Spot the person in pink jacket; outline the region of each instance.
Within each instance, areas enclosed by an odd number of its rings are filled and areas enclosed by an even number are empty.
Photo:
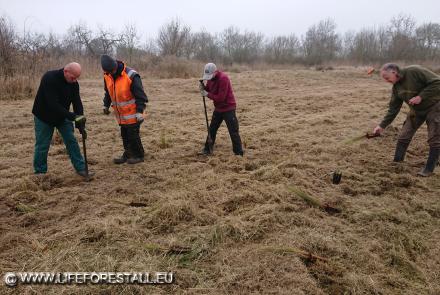
[[[212,145],[214,145],[217,131],[224,119],[227,126],[232,143],[233,151],[235,155],[243,156],[243,150],[241,140],[239,133],[239,125],[235,110],[236,110],[236,103],[231,83],[229,77],[221,71],[219,71],[214,63],[207,63],[204,68],[204,73],[202,79],[207,81],[206,86],[200,84],[201,95],[207,97],[213,101],[215,107],[209,128],[212,141]],[[202,154],[206,155],[210,154],[210,151],[207,138]]]

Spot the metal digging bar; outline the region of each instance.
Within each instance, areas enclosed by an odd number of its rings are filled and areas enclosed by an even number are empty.
[[[85,167],[86,176],[85,179],[88,183],[91,179],[89,175],[88,163],[87,158],[86,143],[87,133],[84,127],[83,127],[79,129],[80,132],[82,137],[83,151],[84,155]]]
[[[210,131],[208,118],[206,104],[205,96],[203,95],[202,94],[203,100],[204,109],[205,115],[206,124],[208,135],[207,139],[208,145],[208,149],[210,154],[212,154],[213,144],[213,143]],[[203,80],[199,80],[200,84],[204,87]]]

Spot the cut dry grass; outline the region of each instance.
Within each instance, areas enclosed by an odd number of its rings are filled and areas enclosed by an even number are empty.
[[[177,280],[170,286],[115,285],[59,286],[46,285],[20,286],[14,289],[0,287],[0,294],[174,294],[440,294],[440,288],[440,229],[439,174],[427,179],[415,176],[427,157],[426,130],[421,128],[410,147],[406,161],[397,165],[391,162],[397,135],[405,115],[401,115],[383,137],[344,144],[344,140],[362,131],[374,128],[388,104],[390,88],[375,75],[367,76],[364,68],[335,68],[330,71],[290,69],[255,71],[242,68],[239,73],[230,73],[238,105],[237,113],[242,138],[246,144],[245,157],[234,157],[226,127],[222,125],[217,136],[214,157],[197,156],[207,135],[197,79],[144,79],[144,87],[151,100],[146,121],[140,129],[146,153],[145,162],[137,165],[112,165],[112,158],[122,153],[119,127],[112,117],[101,115],[102,79],[80,80],[88,125],[87,149],[91,170],[97,172],[94,180],[86,183],[75,174],[61,142],[50,147],[49,174],[42,176],[31,175],[34,139],[33,122],[30,112],[33,100],[5,101],[0,119],[2,134],[0,140],[0,266],[3,271],[173,271]],[[340,185],[334,185],[329,175],[338,169],[344,175]],[[340,210],[331,214],[324,210],[326,203]]]

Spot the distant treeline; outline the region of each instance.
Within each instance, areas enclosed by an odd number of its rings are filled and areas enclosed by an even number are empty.
[[[162,25],[156,37],[141,40],[142,28],[131,24],[123,25],[120,31],[116,32],[104,27],[92,28],[81,22],[70,27],[64,35],[60,36],[50,33],[45,34],[32,31],[18,30],[15,24],[6,17],[0,17],[0,77],[12,77],[25,74],[29,76],[40,73],[44,69],[59,66],[60,62],[75,59],[86,62],[95,74],[99,69],[98,56],[103,53],[115,55],[141,70],[154,67],[166,58],[171,57],[175,60],[194,60],[202,62],[213,61],[224,65],[265,63],[266,64],[290,64],[319,65],[324,63],[377,64],[387,61],[424,62],[434,63],[440,60],[440,24],[432,22],[418,25],[412,16],[400,15],[394,17],[385,25],[337,34],[337,24],[331,19],[323,20],[309,27],[304,35],[298,37],[294,34],[269,37],[257,32],[244,31],[232,26],[219,33],[212,33],[204,31],[194,31],[178,19],[174,19]]]

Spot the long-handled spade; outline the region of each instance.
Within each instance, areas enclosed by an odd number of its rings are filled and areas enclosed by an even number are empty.
[[[85,165],[85,173],[86,171],[85,181],[89,182],[91,179],[89,173],[87,157],[86,145],[87,133],[84,127],[80,127],[79,130],[81,134],[82,138],[83,149]]]
[[[207,139],[208,147],[209,154],[212,154],[213,147],[213,143],[210,131],[208,119],[206,104],[205,97],[206,96],[202,95],[203,99],[204,110],[205,114],[206,123],[208,135]],[[203,80],[199,80],[200,84],[204,87]]]

